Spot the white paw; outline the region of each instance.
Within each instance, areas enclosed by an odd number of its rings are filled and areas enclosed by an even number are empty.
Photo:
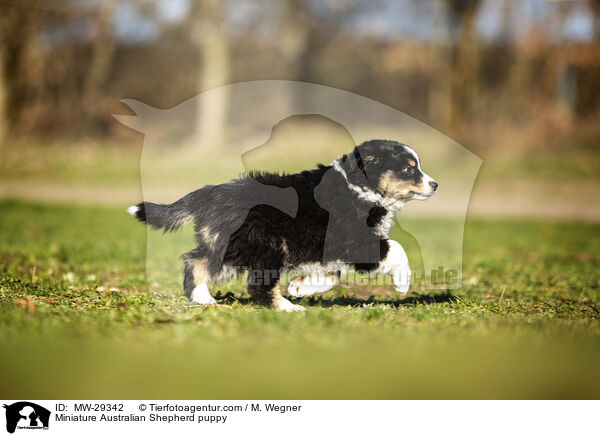
[[[290,312],[294,312],[303,311],[306,309],[304,307],[292,303],[288,300],[282,297],[275,300],[273,304],[276,309],[280,311]]]
[[[305,311],[305,309],[303,306],[297,305],[290,303],[290,305],[278,309],[278,310],[288,312],[298,312]]]
[[[292,280],[289,284],[287,291],[289,295],[296,297],[309,296],[309,295],[320,294],[328,291],[334,287],[337,283],[337,278],[328,276],[322,277],[314,277],[310,276],[304,278]]]
[[[410,284],[406,284],[408,285],[401,285],[395,286],[395,290],[400,293],[404,295],[405,294],[410,290]]]
[[[287,290],[288,294],[295,297],[301,296],[300,295],[301,280],[292,280],[289,284]]]
[[[210,297],[210,298],[204,301],[200,301],[192,300],[191,302],[192,304],[201,305],[218,305],[217,301],[212,297]]]
[[[207,285],[203,284],[194,288],[190,297],[190,301],[192,304],[205,305],[218,305],[217,301],[211,296]]]

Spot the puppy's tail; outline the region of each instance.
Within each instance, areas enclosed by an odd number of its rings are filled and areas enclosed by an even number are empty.
[[[149,202],[142,202],[127,209],[130,214],[134,216],[140,221],[146,223],[152,227],[158,229],[162,229],[166,232],[176,230],[194,218],[187,207],[187,200],[186,196],[171,204],[157,204]]]

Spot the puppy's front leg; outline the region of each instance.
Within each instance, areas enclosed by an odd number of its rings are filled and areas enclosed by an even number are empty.
[[[396,241],[392,240],[388,240],[389,246],[389,250],[384,260],[383,259],[377,272],[391,274],[396,291],[402,294],[406,294],[410,290],[411,271],[408,258],[402,246]]]
[[[280,290],[278,285],[273,289],[272,304],[274,308],[280,311],[290,312],[303,311],[306,309],[299,305],[295,305],[281,295]]]

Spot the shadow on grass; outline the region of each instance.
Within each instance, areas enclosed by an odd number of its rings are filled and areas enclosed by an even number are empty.
[[[400,299],[389,299],[383,300],[377,299],[372,295],[366,298],[341,296],[323,297],[290,298],[293,302],[302,304],[306,306],[326,307],[339,306],[347,306],[358,307],[372,304],[393,306],[397,308],[403,306],[425,305],[449,302],[455,302],[459,299],[453,295],[449,290],[443,293],[430,295],[418,294]],[[233,293],[229,292],[223,295],[219,293],[214,297],[221,304],[230,304],[237,301],[242,304],[254,304],[253,299],[246,297],[236,297]]]

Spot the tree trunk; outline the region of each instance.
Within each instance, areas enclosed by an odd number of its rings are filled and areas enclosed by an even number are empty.
[[[7,106],[8,101],[7,100],[8,85],[6,80],[5,71],[5,61],[6,63],[4,41],[5,35],[0,33],[0,152],[1,152],[4,144],[4,140],[8,133]]]
[[[433,39],[430,50],[431,62],[432,68],[431,81],[428,94],[428,114],[430,122],[438,128],[449,133],[451,129],[452,109],[452,92],[449,73],[452,69],[451,52],[451,45],[448,34],[449,30],[447,24],[444,8],[442,2],[434,2],[434,19],[436,23],[437,37]]]
[[[116,0],[103,0],[100,5],[96,21],[96,31],[90,67],[83,88],[83,108],[84,119],[82,125],[82,131],[85,132],[92,128],[94,119],[98,114],[98,104],[101,100],[102,96],[102,90],[109,75],[116,44],[112,29],[114,13],[116,4]]]
[[[451,77],[452,87],[452,131],[460,132],[465,123],[473,113],[474,103],[477,98],[477,78],[479,67],[479,56],[478,37],[476,33],[475,22],[479,4],[478,0],[462,1],[462,7],[454,9],[458,20],[459,35],[456,50],[455,62]]]
[[[281,55],[286,62],[290,72],[290,79],[297,81],[304,81],[308,72],[307,61],[305,54],[308,45],[309,31],[306,21],[303,0],[287,0],[279,4],[284,8],[281,23]],[[288,111],[301,109],[303,104],[302,95],[295,95],[296,87],[291,86],[288,91],[288,95],[281,95],[284,106]]]
[[[205,92],[228,83],[230,71],[229,48],[226,24],[226,3],[218,0],[203,0],[194,10],[195,20],[193,32],[200,52],[201,65],[198,82],[198,88],[200,92]],[[208,145],[212,148],[224,146],[226,141],[225,132],[225,125],[227,120],[229,97],[223,89],[218,92],[210,93],[200,99],[196,124],[197,138],[200,144]]]

